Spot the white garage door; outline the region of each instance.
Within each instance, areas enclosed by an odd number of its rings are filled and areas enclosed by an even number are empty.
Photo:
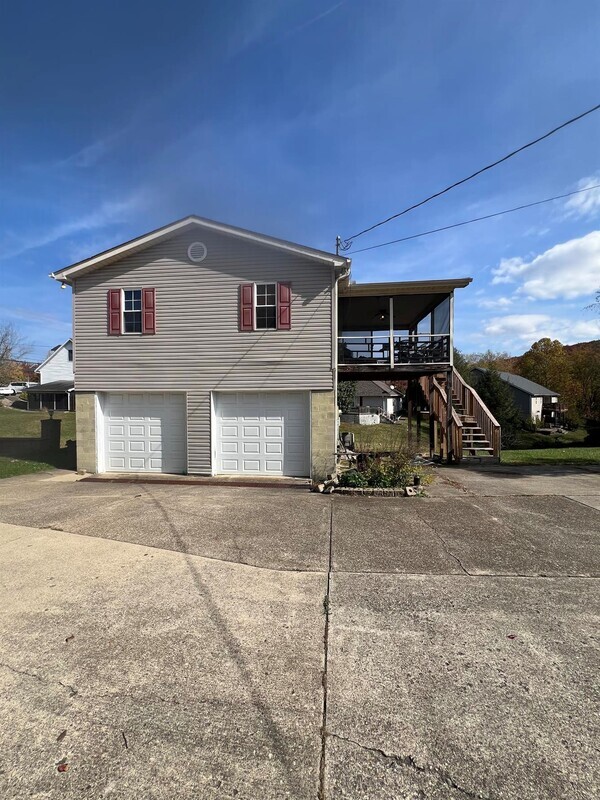
[[[263,393],[215,393],[216,442],[216,473],[232,473],[301,476],[309,476],[310,433],[308,392],[267,392]]]
[[[105,471],[182,473],[186,471],[186,446],[185,395],[181,393],[109,393],[104,396],[103,408],[105,449]]]

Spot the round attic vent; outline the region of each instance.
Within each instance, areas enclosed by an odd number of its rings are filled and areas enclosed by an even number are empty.
[[[191,261],[198,263],[203,261],[206,257],[207,253],[207,249],[204,243],[200,242],[193,242],[188,248],[188,256]]]

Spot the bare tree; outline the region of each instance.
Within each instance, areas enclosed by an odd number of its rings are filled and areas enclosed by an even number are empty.
[[[22,362],[28,350],[28,344],[12,323],[0,323],[0,384],[4,385],[10,381],[20,377],[22,370]]]
[[[596,294],[596,299],[593,303],[586,307],[587,310],[591,310],[595,311],[600,314],[600,289],[599,289]]]

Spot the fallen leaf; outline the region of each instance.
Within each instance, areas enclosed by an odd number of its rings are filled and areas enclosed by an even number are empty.
[[[61,763],[63,764],[58,764],[57,769],[59,773],[67,772],[70,766],[66,763]]]
[[[509,634],[507,637],[507,638],[512,640],[516,638],[516,634]]]
[[[64,739],[67,733],[67,730],[65,729],[58,735],[56,741],[59,743]]]

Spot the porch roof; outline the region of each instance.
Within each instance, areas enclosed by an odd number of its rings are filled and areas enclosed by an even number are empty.
[[[35,394],[58,393],[67,392],[73,390],[74,385],[74,381],[58,380],[59,381],[48,382],[44,384],[36,385],[30,387],[25,391],[28,393]]]
[[[465,278],[419,281],[372,283],[339,283],[339,297],[378,296],[382,296],[438,294],[448,294],[459,288],[464,288],[472,282],[472,277]]]

